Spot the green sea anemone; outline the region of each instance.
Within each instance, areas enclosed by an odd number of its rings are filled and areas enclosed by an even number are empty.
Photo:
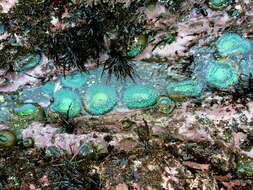
[[[0,130],[0,147],[8,147],[12,146],[16,144],[16,135],[12,132],[8,130],[4,129],[6,130]]]
[[[157,102],[157,111],[161,113],[168,114],[172,112],[175,107],[175,105],[174,101],[173,101],[168,97],[160,97]]]
[[[238,80],[238,73],[235,67],[232,66],[229,62],[225,61],[211,60],[208,65],[206,69],[206,72],[205,79],[208,85],[218,88],[224,88],[229,86],[237,82]]]
[[[168,84],[167,89],[167,93],[168,91],[169,96],[187,96],[191,97],[198,96],[201,94],[203,87],[203,86],[200,82],[192,80],[187,80],[183,81],[177,82],[172,82]]]
[[[54,102],[50,107],[51,111],[60,113],[68,116],[69,117],[73,117],[80,113],[81,107],[81,102],[78,94],[69,90],[61,89],[54,94]]]
[[[114,88],[105,85],[95,84],[88,88],[86,94],[85,93],[84,103],[86,110],[90,113],[96,115],[103,114],[109,111],[116,105],[117,101],[117,94]]]
[[[157,101],[158,93],[156,89],[154,87],[146,85],[135,85],[135,86],[127,88],[123,93],[123,103],[129,108],[145,108],[154,105]]]
[[[249,40],[243,38],[239,35],[234,33],[224,33],[224,34],[220,36],[220,37],[215,43],[215,45],[217,49],[220,56],[227,56],[237,54],[244,54],[248,53],[252,50],[252,46]]]
[[[88,74],[77,72],[72,75],[67,76],[65,77],[61,77],[61,80],[64,86],[69,87],[75,88],[79,88],[83,86],[86,82],[88,78],[87,75]]]
[[[216,10],[221,10],[227,7],[231,2],[231,0],[208,0],[208,5],[211,9]]]
[[[13,111],[14,115],[12,119],[14,121],[18,121],[16,122],[22,121],[26,122],[31,121],[39,121],[44,120],[45,116],[44,110],[43,109],[40,105],[33,103],[28,103],[26,104],[19,104],[14,107]]]
[[[49,81],[51,82],[48,82],[41,86],[40,88],[43,93],[51,95],[52,94],[53,94],[55,86],[55,82]]]
[[[38,54],[27,54],[29,55],[23,56],[14,62],[13,67],[14,71],[19,72],[27,70],[33,68],[40,62],[41,58],[42,57]]]

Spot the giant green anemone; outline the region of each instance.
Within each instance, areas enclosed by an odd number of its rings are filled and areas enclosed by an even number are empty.
[[[221,10],[228,6],[231,1],[232,0],[208,0],[208,6],[212,9],[217,10]]]
[[[192,80],[186,80],[184,81],[176,82],[172,82],[168,84],[167,89],[168,94],[171,95],[176,96],[180,95],[193,97],[195,96],[199,96],[201,94],[203,87],[203,86],[200,82]]]
[[[249,40],[243,38],[239,35],[234,33],[224,33],[224,34],[220,36],[220,37],[215,43],[215,45],[217,49],[220,56],[227,56],[237,54],[244,54],[248,53],[252,50],[252,46]]]
[[[0,147],[8,147],[12,146],[16,144],[16,135],[12,132],[8,130],[4,129],[6,130],[0,130]]]
[[[208,85],[211,86],[218,88],[224,88],[229,86],[237,82],[238,80],[238,73],[235,67],[231,65],[228,61],[225,61],[211,60],[206,68],[205,79]]]
[[[83,86],[86,82],[88,77],[87,78],[87,74],[78,72],[77,72],[72,75],[67,76],[65,77],[61,77],[61,80],[64,86],[69,87],[75,88],[79,88]]]
[[[19,59],[14,62],[13,67],[14,71],[21,72],[19,71],[24,71],[35,67],[40,61],[41,60],[41,56],[38,54],[28,54],[28,55],[20,57]]]
[[[158,94],[157,90],[153,87],[148,85],[136,85],[126,89],[123,93],[123,103],[129,108],[143,108],[148,107],[154,105],[157,101]]]
[[[51,111],[56,112],[58,112],[65,115],[68,115],[68,117],[73,117],[80,113],[81,107],[81,102],[78,94],[69,90],[63,89],[61,89],[54,94],[54,103],[50,106]]]
[[[117,101],[117,94],[115,89],[109,86],[105,85],[96,84],[91,86],[87,89],[84,100],[85,107],[88,112],[95,115],[103,114],[109,111],[116,105]]]

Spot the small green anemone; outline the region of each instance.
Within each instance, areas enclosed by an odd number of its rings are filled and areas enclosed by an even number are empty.
[[[40,62],[41,58],[42,57],[38,54],[28,54],[28,55],[20,57],[19,59],[14,62],[13,67],[14,71],[19,72],[27,70],[33,68]]]
[[[69,90],[61,89],[54,94],[54,102],[51,106],[50,109],[54,112],[58,112],[62,114],[67,115],[68,113],[68,117],[73,117],[80,113],[81,107],[81,102],[78,94]]]
[[[203,86],[200,82],[192,80],[185,80],[187,81],[173,82],[169,83],[167,87],[167,91],[169,95],[180,95],[193,97],[195,96],[199,96],[201,94]]]
[[[65,77],[61,77],[61,80],[64,86],[69,87],[75,88],[79,88],[83,86],[86,82],[88,77],[87,78],[87,74],[78,72],[77,72],[72,75],[67,76]]]
[[[175,106],[174,100],[173,102],[169,97],[160,97],[157,102],[157,108],[158,112],[166,114],[168,114],[172,112]]]
[[[239,35],[234,33],[224,33],[224,34],[220,36],[220,37],[215,43],[215,45],[217,49],[220,56],[227,56],[235,54],[244,54],[248,53],[252,50],[252,46],[249,40],[243,38]]]
[[[146,85],[135,85],[135,86],[127,88],[123,93],[123,103],[129,108],[145,108],[154,105],[157,101],[158,93],[156,89],[154,87]]]
[[[238,80],[238,73],[236,69],[231,64],[226,61],[211,60],[210,62],[209,60],[209,65],[207,66],[206,71],[205,79],[208,85],[218,88],[224,88],[229,86],[237,82]]]
[[[85,96],[84,103],[87,111],[92,114],[96,115],[103,114],[109,111],[116,105],[117,101],[117,94],[115,89],[109,86],[97,84],[95,84],[88,88],[88,89]]]
[[[216,10],[221,10],[227,7],[231,2],[231,0],[208,0],[208,5],[211,9]]]
[[[16,144],[16,135],[11,131],[4,129],[6,130],[0,130],[0,147],[8,147],[12,146]]]

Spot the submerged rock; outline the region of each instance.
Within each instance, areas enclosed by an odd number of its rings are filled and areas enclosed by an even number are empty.
[[[96,115],[103,114],[111,110],[116,105],[117,101],[117,94],[115,89],[109,86],[103,85],[97,85],[97,84],[90,87],[89,87],[86,93],[84,100],[84,104],[87,111],[92,114]]]
[[[123,103],[129,108],[145,108],[153,105],[157,102],[158,94],[157,90],[153,87],[148,85],[136,85],[126,89],[123,93]]]

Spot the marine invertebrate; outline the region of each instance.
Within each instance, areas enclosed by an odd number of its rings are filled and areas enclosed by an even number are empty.
[[[157,102],[157,111],[161,113],[168,114],[172,112],[175,107],[175,105],[174,101],[173,101],[168,97],[160,97]]]
[[[244,54],[248,53],[252,50],[252,46],[249,40],[243,38],[239,35],[234,33],[225,33],[220,36],[220,37],[215,43],[215,45],[217,49],[220,56],[227,56],[237,54]]]
[[[6,130],[7,129],[3,130],[0,130],[0,147],[8,147],[12,146],[16,144],[16,135],[12,132],[10,130]]]
[[[249,57],[245,57],[239,61],[239,66],[241,74],[241,79],[243,80],[247,80],[251,74],[252,76],[253,74],[253,58]]]
[[[96,115],[103,114],[109,111],[116,105],[117,101],[117,94],[115,89],[109,86],[97,84],[95,84],[88,88],[86,94],[85,93],[84,103],[86,110],[90,113]]]
[[[170,96],[191,96],[189,97],[199,96],[201,93],[203,88],[203,84],[198,81],[192,80],[186,80],[184,81],[176,82],[172,82],[167,85],[167,92],[169,95]]]
[[[54,101],[52,105],[50,106],[50,110],[54,112],[58,112],[62,114],[66,115],[69,117],[73,117],[80,113],[81,109],[81,102],[78,94],[69,90],[62,89],[56,92],[55,93],[53,97],[54,97]]]
[[[40,105],[33,103],[28,103],[26,104],[19,104],[15,106],[13,110],[14,115],[15,116],[11,119],[19,121],[21,120],[26,121],[30,121],[34,120],[39,121],[43,120],[45,117],[44,111],[43,110]]]
[[[83,86],[86,82],[88,77],[87,78],[87,74],[79,72],[77,72],[72,75],[64,76],[61,77],[61,80],[64,86],[69,87],[75,88],[79,88]]]
[[[40,61],[41,60],[41,56],[38,54],[29,54],[24,56],[23,56],[19,58],[19,59],[14,62],[13,66],[13,70],[17,72],[24,71],[32,68],[36,66]]]
[[[158,94],[157,90],[153,87],[148,85],[136,85],[126,89],[123,93],[123,103],[129,108],[145,108],[154,105],[157,101]]]
[[[208,5],[211,9],[216,10],[221,10],[227,7],[231,2],[231,0],[208,0]]]
[[[221,89],[229,86],[237,82],[238,80],[238,72],[236,68],[230,63],[226,60],[221,61],[217,60],[210,60],[208,65],[207,66],[205,74],[205,80],[209,86],[215,87]]]

